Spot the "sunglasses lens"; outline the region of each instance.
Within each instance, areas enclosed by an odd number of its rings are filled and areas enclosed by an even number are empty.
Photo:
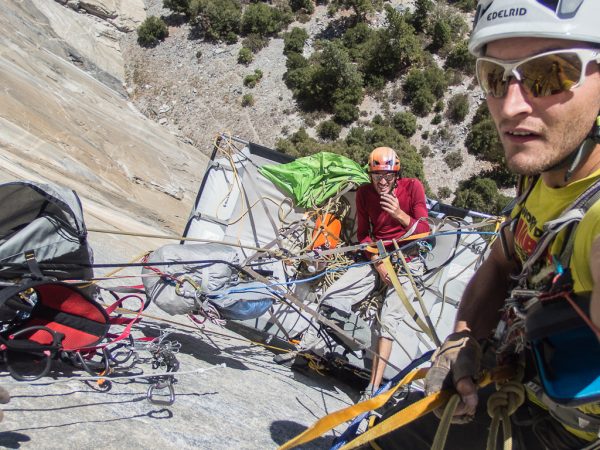
[[[494,62],[486,60],[478,60],[476,68],[477,72],[477,77],[481,87],[486,94],[495,97],[502,97],[506,94],[507,88],[510,78],[504,79],[504,68],[500,65]]]
[[[555,54],[549,54],[530,59],[516,66],[513,71],[518,73],[519,81],[528,93],[534,97],[541,97],[554,95],[572,89],[579,81],[583,69],[582,61],[576,53],[559,53]],[[502,97],[506,94],[508,85],[513,75],[508,76],[504,79],[505,70],[503,66],[495,62],[481,59],[477,61],[477,76],[480,84],[485,93],[493,97]]]
[[[543,97],[558,94],[569,90],[579,81],[582,69],[582,64],[580,58],[574,53],[562,53],[547,55],[532,59],[517,67],[517,70],[521,76],[521,81],[526,90],[534,97]]]
[[[372,176],[375,181],[378,181],[384,179],[389,182],[391,182],[394,180],[395,176],[395,174],[391,173],[373,173]]]

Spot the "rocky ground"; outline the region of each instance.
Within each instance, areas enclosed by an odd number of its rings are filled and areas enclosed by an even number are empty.
[[[137,44],[135,32],[124,35],[122,42],[125,65],[126,89],[136,107],[147,116],[176,134],[180,134],[191,144],[209,153],[213,136],[220,132],[227,132],[272,148],[278,139],[286,136],[304,126],[314,136],[314,126],[309,115],[302,113],[281,78],[286,70],[282,38],[272,38],[268,46],[258,52],[249,66],[238,64],[237,57],[241,44],[210,43],[193,37],[189,25],[182,20],[176,20],[170,17],[169,36],[155,48],[142,48]],[[431,125],[432,115],[418,120],[420,129],[410,141],[419,150],[424,144],[430,147],[432,154],[424,160],[426,178],[434,194],[441,187],[447,186],[453,191],[460,181],[489,167],[466,152],[464,145],[468,125],[481,99],[481,92],[468,77],[462,83],[448,89],[446,100],[455,94],[468,92],[471,112],[460,126],[450,125],[451,135],[442,141],[425,141],[421,136],[424,131],[430,134],[446,123]],[[331,20],[327,15],[325,5],[317,6],[308,23],[295,22],[290,25],[303,27],[308,31],[310,38],[305,48],[305,55],[311,54],[313,40],[323,34]],[[361,120],[368,121],[381,112],[381,103],[368,95],[361,105]],[[162,7],[162,0],[146,0],[147,15],[169,17],[170,11]],[[459,150],[464,161],[461,167],[451,171],[443,159],[447,151]],[[243,78],[256,69],[263,71],[263,79],[252,89],[243,86]],[[240,102],[245,93],[252,93],[256,103],[250,107],[243,107]],[[398,7],[411,7],[414,2],[410,0],[396,0],[391,3]],[[379,12],[370,19],[376,25],[384,22],[385,15]],[[405,110],[405,106],[399,103],[390,105],[392,113]],[[387,94],[400,85],[398,81],[385,87]]]

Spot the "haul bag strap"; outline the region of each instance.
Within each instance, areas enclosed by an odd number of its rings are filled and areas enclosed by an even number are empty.
[[[28,250],[24,252],[24,257],[30,271],[33,275],[35,279],[42,279],[45,277],[42,273],[37,260],[35,256],[35,250]]]

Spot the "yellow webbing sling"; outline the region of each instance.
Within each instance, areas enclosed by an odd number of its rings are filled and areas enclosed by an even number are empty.
[[[320,419],[312,426],[299,435],[282,445],[278,450],[286,450],[311,441],[321,436],[328,431],[343,423],[363,413],[383,406],[398,388],[415,380],[424,378],[429,368],[414,369],[392,389],[368,400],[343,409],[328,415]],[[348,450],[356,448],[393,431],[411,422],[445,404],[455,392],[451,390],[444,390],[429,395],[399,411],[378,424],[344,446],[341,450]],[[513,376],[515,369],[507,366],[495,369],[491,372],[487,371],[483,372],[478,382],[479,388],[484,387],[494,381],[507,380]]]
[[[282,445],[278,450],[286,450],[311,441],[319,437],[328,431],[345,422],[361,414],[383,406],[400,387],[413,381],[424,377],[428,369],[415,369],[408,374],[395,386],[391,389],[370,399],[360,403],[355,404],[343,409],[330,414],[320,419],[313,425],[302,433]]]
[[[437,337],[432,331],[420,317],[411,303],[405,291],[400,282],[395,270],[394,269],[389,256],[386,256],[381,260],[389,276],[393,286],[399,298],[410,316],[424,333],[434,342],[438,341]],[[386,254],[385,249],[381,241],[378,242],[379,252],[380,256]]]

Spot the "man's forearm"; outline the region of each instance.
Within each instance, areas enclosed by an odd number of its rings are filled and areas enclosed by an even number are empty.
[[[509,275],[514,265],[505,258],[500,245],[494,245],[490,254],[468,284],[463,294],[457,314],[455,325],[455,331],[469,330],[477,339],[488,337],[497,324],[500,317],[500,310],[503,304],[510,286]]]

